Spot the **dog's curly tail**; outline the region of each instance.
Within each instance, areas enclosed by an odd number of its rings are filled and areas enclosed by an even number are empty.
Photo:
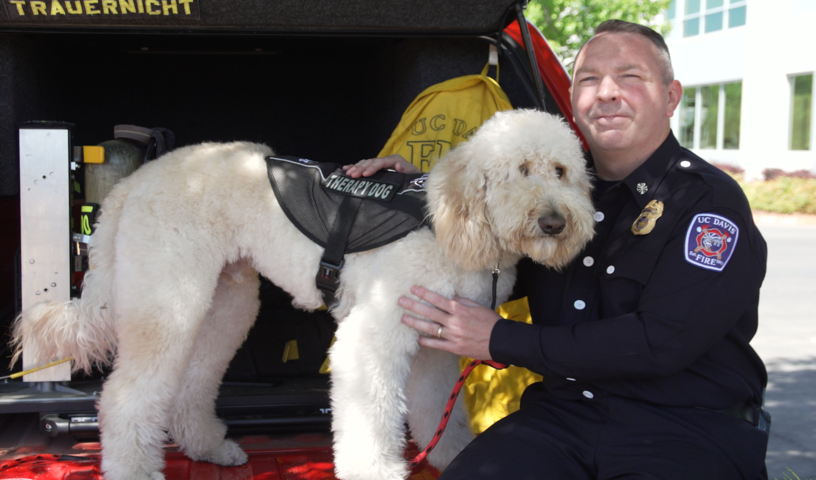
[[[93,365],[102,365],[110,363],[110,355],[115,347],[115,336],[103,315],[97,315],[97,319],[89,319],[85,314],[81,298],[63,303],[51,302],[37,304],[23,311],[15,320],[12,326],[12,337],[11,344],[14,349],[13,365],[24,349],[27,355],[37,359],[42,363],[73,356],[73,370],[90,371]]]
[[[89,261],[91,268],[85,275],[81,298],[61,303],[57,302],[40,303],[24,310],[12,323],[10,344],[14,350],[12,366],[25,349],[26,354],[42,363],[73,356],[72,370],[90,372],[94,365],[100,366],[110,364],[116,348],[116,336],[114,315],[113,268],[115,257],[115,239],[122,209],[130,190],[130,185],[126,179],[116,184],[102,205],[100,219],[92,236]]]

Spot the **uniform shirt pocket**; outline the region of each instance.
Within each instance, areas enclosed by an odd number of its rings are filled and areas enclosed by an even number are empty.
[[[636,312],[641,294],[651,275],[658,260],[658,255],[641,250],[631,249],[611,259],[606,260],[598,266],[597,273],[599,277],[600,297],[600,318],[608,318]]]

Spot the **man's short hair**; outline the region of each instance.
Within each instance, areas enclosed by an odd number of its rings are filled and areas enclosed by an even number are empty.
[[[661,65],[661,74],[664,84],[669,85],[674,79],[674,74],[669,51],[664,39],[658,32],[646,26],[626,21],[613,19],[605,21],[598,25],[592,38],[602,33],[627,33],[641,35],[650,40],[658,50],[658,60]]]

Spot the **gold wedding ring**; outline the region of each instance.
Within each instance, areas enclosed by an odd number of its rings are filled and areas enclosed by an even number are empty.
[[[438,338],[442,338],[442,336],[443,326],[439,326],[438,330],[437,331],[437,336]]]

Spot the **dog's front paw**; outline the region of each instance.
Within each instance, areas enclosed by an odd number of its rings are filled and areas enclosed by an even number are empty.
[[[231,440],[225,439],[217,450],[217,451],[204,455],[199,460],[210,462],[224,467],[242,465],[248,462],[248,455],[242,450],[238,444]]]
[[[149,471],[149,469],[139,469],[133,470],[125,468],[123,469],[112,468],[108,465],[103,467],[104,479],[107,480],[165,480],[164,474],[160,471]]]
[[[335,456],[335,473],[337,478],[343,480],[403,480],[408,477],[409,471],[405,462],[388,462],[380,461],[373,464],[369,463],[365,465],[348,465],[347,462],[339,461]]]
[[[165,480],[165,477],[163,473],[158,471],[150,472],[124,472],[108,471],[104,473],[104,479],[117,480]]]

